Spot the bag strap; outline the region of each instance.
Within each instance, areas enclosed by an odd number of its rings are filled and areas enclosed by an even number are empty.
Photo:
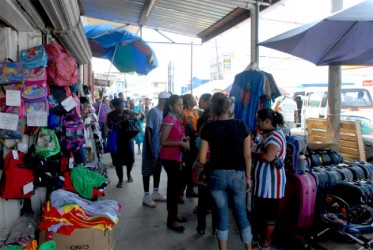
[[[18,143],[22,142],[22,140],[18,140],[18,139],[15,140],[15,144],[12,146],[7,146],[5,142],[5,139],[0,139],[0,143],[1,143],[3,147],[11,151],[17,148]]]

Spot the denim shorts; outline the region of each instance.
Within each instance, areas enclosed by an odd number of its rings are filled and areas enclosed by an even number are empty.
[[[232,212],[235,218],[235,220],[240,231],[241,238],[244,243],[250,243],[252,238],[251,227],[247,216],[246,205],[246,179],[244,171],[228,170],[210,170],[208,177],[208,186],[213,199],[217,222],[217,230],[216,237],[220,240],[228,240],[229,216],[228,200],[232,201]]]

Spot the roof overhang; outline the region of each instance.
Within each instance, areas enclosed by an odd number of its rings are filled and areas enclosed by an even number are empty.
[[[124,0],[120,1],[114,0],[79,0],[81,15],[88,17],[125,24],[137,27],[138,31],[143,27],[156,30],[159,32],[163,31],[199,38],[205,42],[228,30],[246,19],[250,18],[250,8],[257,7],[260,11],[281,0],[278,0],[212,0]]]

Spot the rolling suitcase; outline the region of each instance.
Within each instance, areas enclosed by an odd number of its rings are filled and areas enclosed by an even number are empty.
[[[316,193],[316,183],[315,179],[311,174],[307,173],[302,175],[298,175],[291,173],[287,172],[286,174],[287,180],[285,192],[285,196],[283,200],[283,205],[281,213],[281,218],[287,223],[297,228],[304,228],[312,226],[314,221],[314,216]]]

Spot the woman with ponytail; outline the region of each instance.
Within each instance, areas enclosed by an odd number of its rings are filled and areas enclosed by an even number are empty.
[[[167,227],[172,230],[179,233],[183,233],[185,229],[180,223],[187,222],[187,218],[178,216],[178,197],[181,192],[183,180],[182,174],[183,170],[182,153],[190,149],[189,138],[185,137],[184,128],[183,124],[180,118],[183,112],[183,102],[180,96],[176,95],[171,95],[165,105],[163,112],[163,119],[161,127],[161,141],[160,158],[168,177],[167,186],[167,208],[168,212]]]
[[[232,211],[239,229],[241,238],[245,245],[246,249],[251,249],[251,244],[252,236],[250,223],[249,223],[246,210],[246,193],[251,187],[251,177],[250,179],[252,161],[251,156],[251,139],[250,132],[243,121],[230,118],[228,114],[230,110],[231,103],[228,97],[222,93],[215,93],[211,100],[211,107],[212,121],[205,123],[201,131],[201,138],[200,149],[198,155],[199,160],[202,164],[206,164],[206,153],[210,147],[210,158],[205,168],[207,172],[207,184],[214,203],[213,210],[216,220],[216,235],[220,249],[226,249],[227,245],[229,221],[229,214],[228,201],[232,200]]]
[[[284,197],[286,180],[285,171],[283,166],[286,152],[286,143],[285,136],[281,128],[284,124],[283,116],[278,111],[274,111],[269,108],[265,108],[258,111],[256,115],[256,122],[260,135],[258,143],[254,144],[252,152],[253,162],[253,178],[254,188],[253,192],[254,198],[254,215],[253,213],[254,222],[253,227],[255,235],[258,235],[262,249],[269,249],[272,234],[275,228],[276,222],[278,218],[279,200]]]

